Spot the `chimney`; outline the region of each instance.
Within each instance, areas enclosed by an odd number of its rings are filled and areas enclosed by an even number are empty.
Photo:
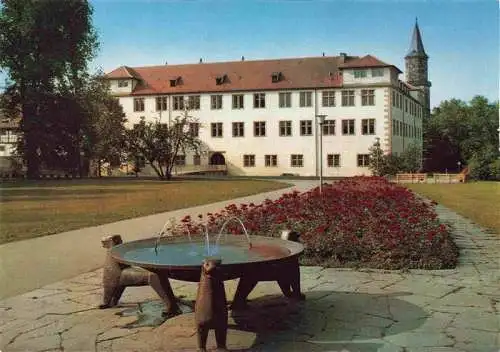
[[[339,55],[340,57],[340,61],[341,63],[345,63],[347,59],[347,53],[343,52],[342,51]]]
[[[241,61],[245,61],[245,57],[243,55],[241,58]]]
[[[168,63],[169,62],[165,61],[165,65],[168,65]]]
[[[323,51],[322,56],[325,57],[325,53]]]
[[[202,63],[202,58],[200,58],[199,63]]]

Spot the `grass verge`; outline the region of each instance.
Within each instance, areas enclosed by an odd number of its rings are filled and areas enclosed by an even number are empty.
[[[443,205],[470,219],[476,223],[484,227],[492,230],[500,234],[500,182],[469,182],[471,183],[459,184],[408,184],[407,187],[418,193]]]
[[[67,231],[80,228],[108,223],[120,220],[216,202],[249,195],[285,188],[287,184],[269,181],[254,180],[174,180],[169,182],[154,180],[88,179],[90,180],[30,181],[0,185],[0,243],[4,243]]]

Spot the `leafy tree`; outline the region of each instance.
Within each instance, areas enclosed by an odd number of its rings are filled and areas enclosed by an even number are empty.
[[[110,94],[108,82],[103,79],[100,73],[84,81],[77,98],[82,107],[85,120],[81,130],[81,149],[89,159],[96,161],[97,164],[98,176],[101,176],[101,165],[108,162],[113,168],[120,165],[125,145],[125,115],[122,108],[117,99]]]
[[[420,147],[416,144],[411,144],[401,153],[401,167],[402,171],[407,172],[413,173],[418,172],[422,168],[421,164],[422,156],[422,151]]]
[[[387,160],[381,147],[379,138],[377,138],[375,142],[369,149],[370,160],[369,167],[370,170],[374,176],[382,176],[387,174]]]
[[[176,162],[176,157],[182,153],[185,155],[186,151],[200,152],[201,148],[201,142],[198,137],[197,133],[193,133],[193,124],[197,124],[197,120],[190,116],[186,109],[182,115],[177,117],[169,124],[163,123],[159,120],[152,122],[147,122],[143,119],[132,129],[127,131],[126,144],[131,160],[136,160],[141,157],[152,167],[160,179],[171,179],[172,175],[172,170]]]
[[[51,0],[38,1],[32,0],[2,0],[0,8],[0,68],[6,72],[9,79],[6,91],[9,98],[7,106],[14,110],[10,114],[22,117],[21,125],[24,141],[21,151],[27,163],[28,178],[37,178],[40,164],[44,160],[53,154],[70,156],[76,153],[78,159],[80,153],[71,149],[67,150],[69,144],[78,147],[78,132],[81,127],[81,116],[76,118],[81,111],[79,107],[70,102],[81,87],[82,77],[86,74],[87,64],[92,58],[97,48],[96,35],[91,22],[92,9],[87,0],[69,0],[65,1]],[[61,111],[61,107],[68,108],[68,111]],[[46,134],[49,129],[51,134]]]
[[[427,147],[425,151],[426,161],[425,168],[432,171],[457,168],[457,162],[470,165],[471,176],[482,179],[488,178],[488,165],[494,162],[498,156],[498,115],[499,107],[498,102],[491,103],[484,97],[476,95],[468,104],[460,100],[454,99],[442,102],[439,107],[435,108],[430,119],[425,121],[424,128],[425,143]]]

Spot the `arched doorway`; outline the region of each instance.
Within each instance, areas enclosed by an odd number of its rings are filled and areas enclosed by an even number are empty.
[[[216,152],[212,154],[210,158],[210,165],[225,165],[225,158],[222,153],[218,152]]]

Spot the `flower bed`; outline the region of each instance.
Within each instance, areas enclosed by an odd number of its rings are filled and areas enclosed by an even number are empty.
[[[390,183],[383,178],[373,177],[354,177],[324,186],[322,197],[318,188],[303,193],[297,192],[287,193],[275,201],[267,200],[260,204],[231,204],[218,213],[208,215],[206,220],[200,214],[198,220],[186,216],[177,228],[176,233],[203,233],[207,224],[209,233],[214,234],[219,232],[224,221],[233,216],[238,217],[244,224],[250,235],[279,236],[283,229],[288,228],[299,232],[306,248],[300,262],[305,265],[318,265],[330,267],[365,267],[385,269],[395,269],[412,268],[435,269],[453,268],[457,265],[458,249],[451,238],[448,226],[439,223],[432,204],[419,199],[410,190]],[[229,222],[226,228],[228,233],[239,234],[243,233],[241,225],[236,222]]]

